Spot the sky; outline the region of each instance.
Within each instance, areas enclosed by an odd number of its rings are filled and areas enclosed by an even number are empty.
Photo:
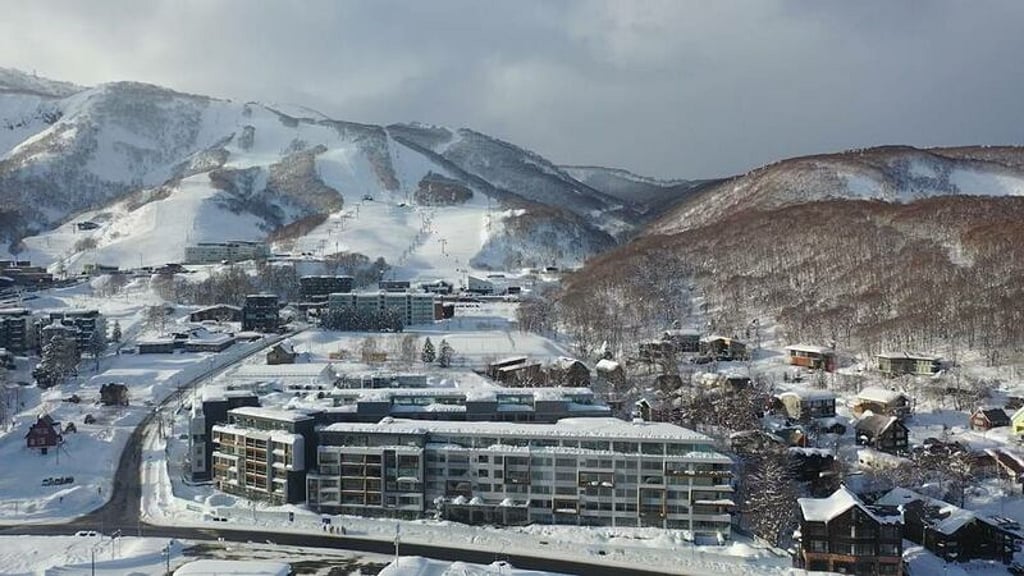
[[[528,148],[558,163],[611,166],[659,178],[702,178],[740,173],[786,157],[886,144],[918,145],[1020,144],[1024,138],[1023,2],[1016,0],[711,1],[663,0],[584,1],[410,0],[327,1],[161,0],[28,1],[0,0],[0,65],[87,85],[117,80],[137,80],[217,97],[304,105],[340,119],[381,124],[411,121],[475,129]]]

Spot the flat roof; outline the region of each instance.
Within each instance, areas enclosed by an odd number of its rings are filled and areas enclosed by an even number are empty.
[[[328,362],[318,362],[314,363],[302,363],[269,365],[265,364],[244,364],[231,374],[232,377],[245,378],[305,377],[316,377],[323,373],[329,368],[333,369],[333,364]]]
[[[190,562],[182,566],[173,572],[173,576],[287,576],[292,572],[289,564],[271,561],[256,561],[214,560],[204,559]]]
[[[813,353],[818,354],[834,353],[834,349],[813,345],[797,344],[784,347],[786,351],[796,351]]]
[[[312,414],[306,411],[294,410],[289,410],[261,407],[240,407],[229,410],[229,414],[270,419],[281,421],[296,422],[313,419]]]
[[[377,423],[336,423],[325,427],[324,431],[335,432],[419,434],[442,434],[461,435],[577,438],[583,440],[614,440],[693,441],[710,444],[712,440],[706,435],[671,424],[658,422],[631,422],[609,417],[577,418],[564,418],[553,424],[525,423],[434,421],[396,419],[387,417]]]

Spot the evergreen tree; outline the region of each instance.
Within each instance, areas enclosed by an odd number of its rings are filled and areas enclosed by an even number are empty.
[[[120,343],[122,338],[122,330],[119,321],[115,321],[112,330],[111,336],[111,340],[116,343]]]
[[[454,354],[454,349],[443,339],[440,345],[440,349],[437,358],[438,366],[446,368],[451,366]]]
[[[435,348],[430,338],[428,336],[425,341],[421,355],[421,358],[424,363],[429,364],[434,362],[436,358]]]

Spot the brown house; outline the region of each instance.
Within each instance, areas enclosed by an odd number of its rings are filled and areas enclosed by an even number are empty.
[[[42,415],[30,428],[25,437],[27,448],[32,449],[39,450],[41,454],[47,454],[49,448],[57,446],[62,442],[62,436],[59,423],[55,422],[49,415]]]
[[[928,497],[903,488],[895,488],[874,503],[878,506],[889,508],[895,512],[902,511],[904,522],[904,537],[924,547],[947,562],[958,561],[962,562],[977,559],[996,560],[1008,564],[1013,558],[1015,537],[994,521],[943,501]]]
[[[857,444],[871,447],[879,451],[891,454],[901,454],[906,452],[908,448],[908,429],[896,416],[871,415],[858,420],[855,426],[855,435]]]
[[[591,373],[589,369],[581,361],[567,357],[558,357],[547,369],[547,381],[549,385],[554,386],[581,387],[589,387],[590,383]]]
[[[798,498],[800,513],[800,526],[799,547],[794,560],[796,567],[812,571],[825,571],[864,576],[887,575],[902,576],[902,527],[898,516],[889,516],[866,505],[854,494],[843,486],[827,498]]]
[[[857,417],[869,412],[877,415],[894,416],[902,419],[907,417],[912,411],[911,400],[908,396],[900,392],[879,387],[866,387],[857,394],[853,408],[853,412]]]
[[[970,429],[983,431],[998,427],[1010,426],[1011,422],[1010,418],[1002,408],[978,408],[970,415]]]
[[[818,346],[802,345],[792,345],[785,348],[788,358],[789,365],[804,367],[815,370],[822,369],[829,372],[834,372],[837,366],[835,349],[827,348]]]
[[[271,348],[266,355],[266,363],[269,365],[294,364],[297,356],[293,346],[290,342],[280,342]]]
[[[101,386],[100,391],[100,401],[103,406],[125,406],[129,405],[129,395],[127,385],[120,383],[109,383]]]
[[[699,346],[700,354],[721,361],[744,360],[749,358],[746,344],[739,340],[732,338],[712,335],[700,339]]]

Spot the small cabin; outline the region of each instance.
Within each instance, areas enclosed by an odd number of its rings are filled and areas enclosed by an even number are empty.
[[[876,356],[879,371],[888,376],[915,375],[929,376],[938,373],[941,369],[941,358],[935,356],[905,352],[903,353],[883,353]]]
[[[38,418],[36,423],[32,424],[29,430],[25,436],[27,448],[37,450],[42,454],[47,454],[49,448],[58,446],[62,440],[62,436],[59,423],[53,420],[52,416],[44,415]]]
[[[989,408],[978,408],[970,415],[970,426],[972,430],[983,431],[999,427],[1011,426],[1011,422],[1010,418],[1002,408]]]
[[[818,346],[804,345],[792,345],[785,348],[790,365],[803,367],[815,370],[823,370],[829,372],[833,372],[837,369],[836,352],[832,349]]]

